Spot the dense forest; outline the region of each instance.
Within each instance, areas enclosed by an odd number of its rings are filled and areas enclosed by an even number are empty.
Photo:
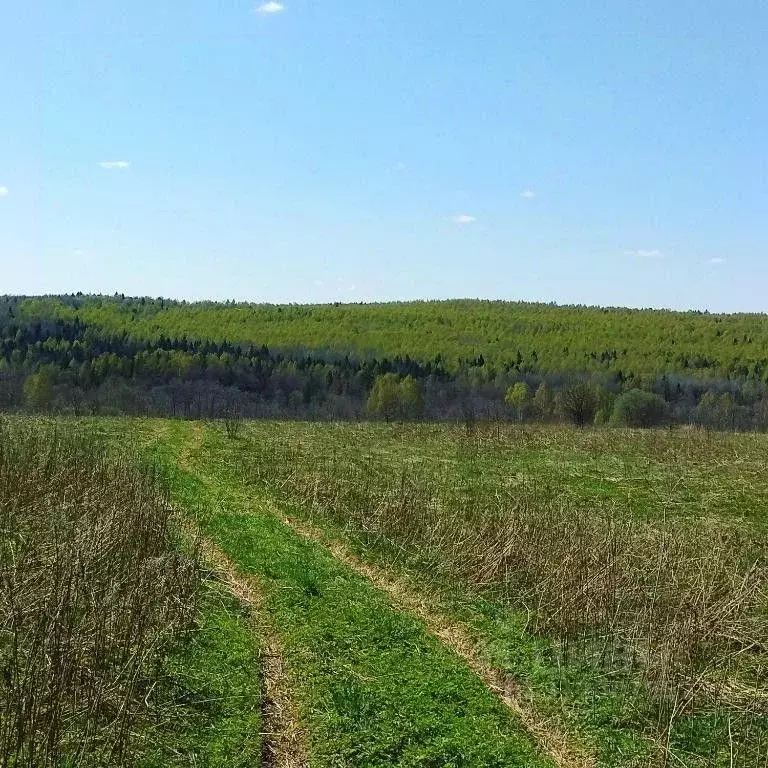
[[[322,418],[359,418],[371,416],[447,419],[504,418],[569,418],[580,423],[607,419],[642,405],[641,393],[657,398],[645,404],[649,422],[689,422],[748,429],[768,426],[768,318],[763,315],[734,315],[478,301],[461,301],[317,306],[190,303],[159,299],[76,295],[38,298],[8,297],[0,298],[0,408],[165,415],[214,418],[233,413],[257,417]]]

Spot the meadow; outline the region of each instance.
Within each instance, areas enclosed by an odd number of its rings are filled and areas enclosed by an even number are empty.
[[[122,443],[109,445],[90,424],[14,418],[0,421],[0,765],[6,767],[133,765],[147,768],[194,764],[197,755],[226,752],[229,765],[250,765],[260,753],[258,680],[251,675],[259,652],[246,615],[201,560],[199,547],[172,506],[167,486],[159,471]],[[244,762],[231,760],[238,751]]]
[[[153,690],[146,706],[137,706],[122,750],[97,753],[102,764],[316,766],[765,766],[768,762],[768,598],[766,572],[766,436],[687,429],[638,430],[494,424],[459,425],[279,422],[202,422],[103,418],[57,421],[59,433],[87,434],[89,442],[152,470],[152,494],[172,507],[166,551],[194,570],[197,590],[186,588],[183,629],[168,627],[135,690]]]
[[[600,763],[622,765],[625,759],[671,761],[694,765],[762,765],[766,757],[766,648],[765,495],[765,438],[760,435],[712,434],[702,430],[581,430],[557,427],[489,427],[471,432],[451,426],[255,424],[239,439],[229,461],[256,487],[267,486],[289,505],[293,515],[346,542],[360,558],[400,572],[417,591],[469,626],[494,663],[525,689],[530,702],[582,736]]]

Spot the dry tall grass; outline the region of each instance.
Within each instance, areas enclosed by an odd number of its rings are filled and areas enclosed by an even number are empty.
[[[0,422],[0,766],[41,766],[59,764],[121,763],[127,761],[132,729],[145,712],[145,702],[163,645],[190,620],[198,574],[194,558],[179,554],[173,531],[170,505],[151,471],[139,469],[133,459],[114,456],[83,434],[72,436],[38,424]]]
[[[566,654],[588,652],[591,659],[604,654],[607,666],[630,667],[657,703],[659,739],[663,742],[680,717],[696,710],[735,712],[765,718],[768,714],[768,681],[765,673],[768,644],[768,567],[764,538],[749,527],[691,518],[638,519],[607,506],[588,507],[526,483],[495,487],[492,493],[469,497],[448,468],[443,472],[422,472],[418,463],[392,461],[388,467],[368,456],[352,461],[347,453],[342,464],[317,460],[310,451],[285,446],[282,454],[260,457],[249,471],[266,479],[279,473],[281,483],[298,501],[371,541],[383,540],[390,551],[399,551],[422,564],[425,574],[431,572],[528,611],[531,631],[557,637]],[[758,751],[768,759],[767,744]],[[655,438],[652,432],[637,439]]]
[[[293,476],[290,483],[307,501],[333,511],[339,521],[388,540],[430,559],[445,573],[529,609],[533,629],[575,638],[587,630],[619,639],[643,655],[649,680],[660,693],[677,697],[679,683],[690,689],[686,696],[703,687],[702,671],[718,671],[731,655],[768,648],[768,623],[764,614],[768,601],[768,573],[764,556],[743,533],[691,522],[648,523],[597,513],[536,496],[534,491],[510,493],[502,490],[481,507],[450,507],[439,503],[440,492],[405,474],[384,493],[361,476],[330,484],[327,477]]]

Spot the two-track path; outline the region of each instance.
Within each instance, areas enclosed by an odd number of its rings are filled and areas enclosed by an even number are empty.
[[[206,449],[206,427],[198,423],[176,426],[175,463],[192,484],[181,504],[189,509],[190,524],[202,539],[206,557],[237,597],[252,608],[262,645],[264,767],[299,768],[306,766],[428,765],[549,766],[588,768],[596,764],[594,757],[563,729],[537,711],[512,678],[488,663],[469,628],[445,615],[396,574],[360,560],[339,541],[328,537],[322,530],[293,518],[275,498],[234,477],[220,454]]]

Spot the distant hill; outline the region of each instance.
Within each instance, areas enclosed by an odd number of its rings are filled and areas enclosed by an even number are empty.
[[[436,302],[278,306],[78,295],[54,297],[0,297],[0,411],[131,414],[197,418],[227,418],[233,413],[254,418],[305,419],[425,418],[473,423],[477,419],[533,419],[604,423],[629,409],[651,409],[655,423],[692,423],[728,429],[768,429],[768,318],[763,315],[732,315],[461,300]]]
[[[105,334],[124,334],[140,340],[183,339],[261,346],[284,350],[310,350],[359,358],[406,357],[422,363],[436,361],[453,375],[468,367],[482,368],[489,374],[514,371],[546,375],[581,372],[617,375],[622,378],[671,374],[702,379],[742,378],[763,379],[768,375],[768,316],[761,314],[718,314],[466,300],[368,304],[299,305],[265,305],[203,302],[190,303],[156,299],[73,296],[52,298],[30,298],[17,301],[16,309],[19,319],[35,322],[59,321],[76,322]]]

